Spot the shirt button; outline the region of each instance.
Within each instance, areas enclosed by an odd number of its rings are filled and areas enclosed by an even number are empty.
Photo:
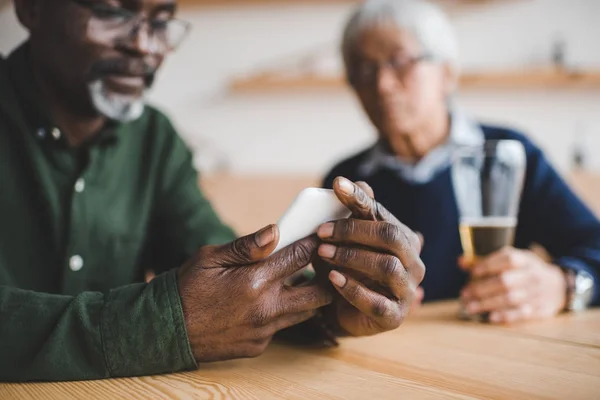
[[[39,128],[36,133],[38,138],[40,139],[44,139],[46,135],[46,132],[44,128]]]
[[[75,191],[78,193],[82,193],[85,189],[85,180],[82,178],[78,178],[74,186]]]
[[[51,133],[53,138],[56,140],[60,139],[61,135],[61,133],[59,129],[57,128],[53,128]]]
[[[78,255],[75,255],[70,258],[69,262],[69,266],[71,270],[75,272],[79,271],[83,268],[84,262],[82,257]]]

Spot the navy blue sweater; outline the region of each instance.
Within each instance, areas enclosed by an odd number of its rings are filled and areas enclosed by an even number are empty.
[[[527,156],[527,169],[515,238],[515,247],[525,249],[535,243],[544,247],[551,255],[555,264],[569,268],[586,270],[594,276],[596,288],[592,305],[597,305],[600,300],[600,222],[571,190],[549,163],[539,148],[521,134],[502,128],[481,126],[486,139],[516,139],[524,144]],[[458,230],[459,216],[451,180],[450,167],[440,173],[430,182],[423,184],[408,183],[389,170],[381,169],[366,178],[358,173],[368,151],[364,151],[336,165],[324,180],[324,187],[331,188],[334,177],[343,176],[353,180],[365,180],[372,187],[379,202],[410,228],[423,234],[426,241],[421,255],[427,269],[423,284],[426,301],[458,297],[461,289],[467,281],[467,275],[457,267],[457,260],[462,251]]]

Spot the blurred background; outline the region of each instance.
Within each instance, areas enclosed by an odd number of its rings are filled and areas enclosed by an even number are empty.
[[[167,61],[151,94],[151,100],[171,117],[183,137],[194,151],[196,165],[202,172],[204,186],[224,218],[240,231],[248,231],[275,220],[302,187],[316,184],[334,163],[373,142],[375,134],[353,95],[344,85],[339,45],[343,26],[356,1],[346,0],[180,0],[179,18],[192,22],[193,29],[187,40]],[[544,149],[553,163],[595,209],[600,211],[600,192],[596,175],[600,173],[600,29],[600,0],[439,0],[451,16],[461,45],[462,78],[459,103],[481,121],[514,127],[525,132]],[[0,53],[6,54],[26,37],[16,20],[11,2],[0,0]]]

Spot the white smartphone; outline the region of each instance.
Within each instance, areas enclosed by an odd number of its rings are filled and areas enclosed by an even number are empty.
[[[277,223],[280,233],[280,237],[279,244],[273,252],[274,253],[291,244],[299,240],[317,232],[319,226],[324,223],[331,221],[349,217],[351,214],[350,210],[341,203],[333,191],[329,189],[313,188],[303,189]]]

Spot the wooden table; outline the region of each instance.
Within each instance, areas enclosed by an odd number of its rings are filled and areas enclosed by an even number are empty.
[[[19,384],[0,384],[0,398],[62,399],[89,398],[174,398],[301,399],[489,399],[600,399],[600,310],[594,310],[578,315],[564,315],[555,319],[511,327],[501,327],[459,321],[454,317],[458,306],[453,302],[426,305],[395,331],[374,337],[344,340],[340,348],[327,350],[303,349],[273,344],[261,358],[234,361],[202,366],[199,371],[163,376],[83,382]]]

